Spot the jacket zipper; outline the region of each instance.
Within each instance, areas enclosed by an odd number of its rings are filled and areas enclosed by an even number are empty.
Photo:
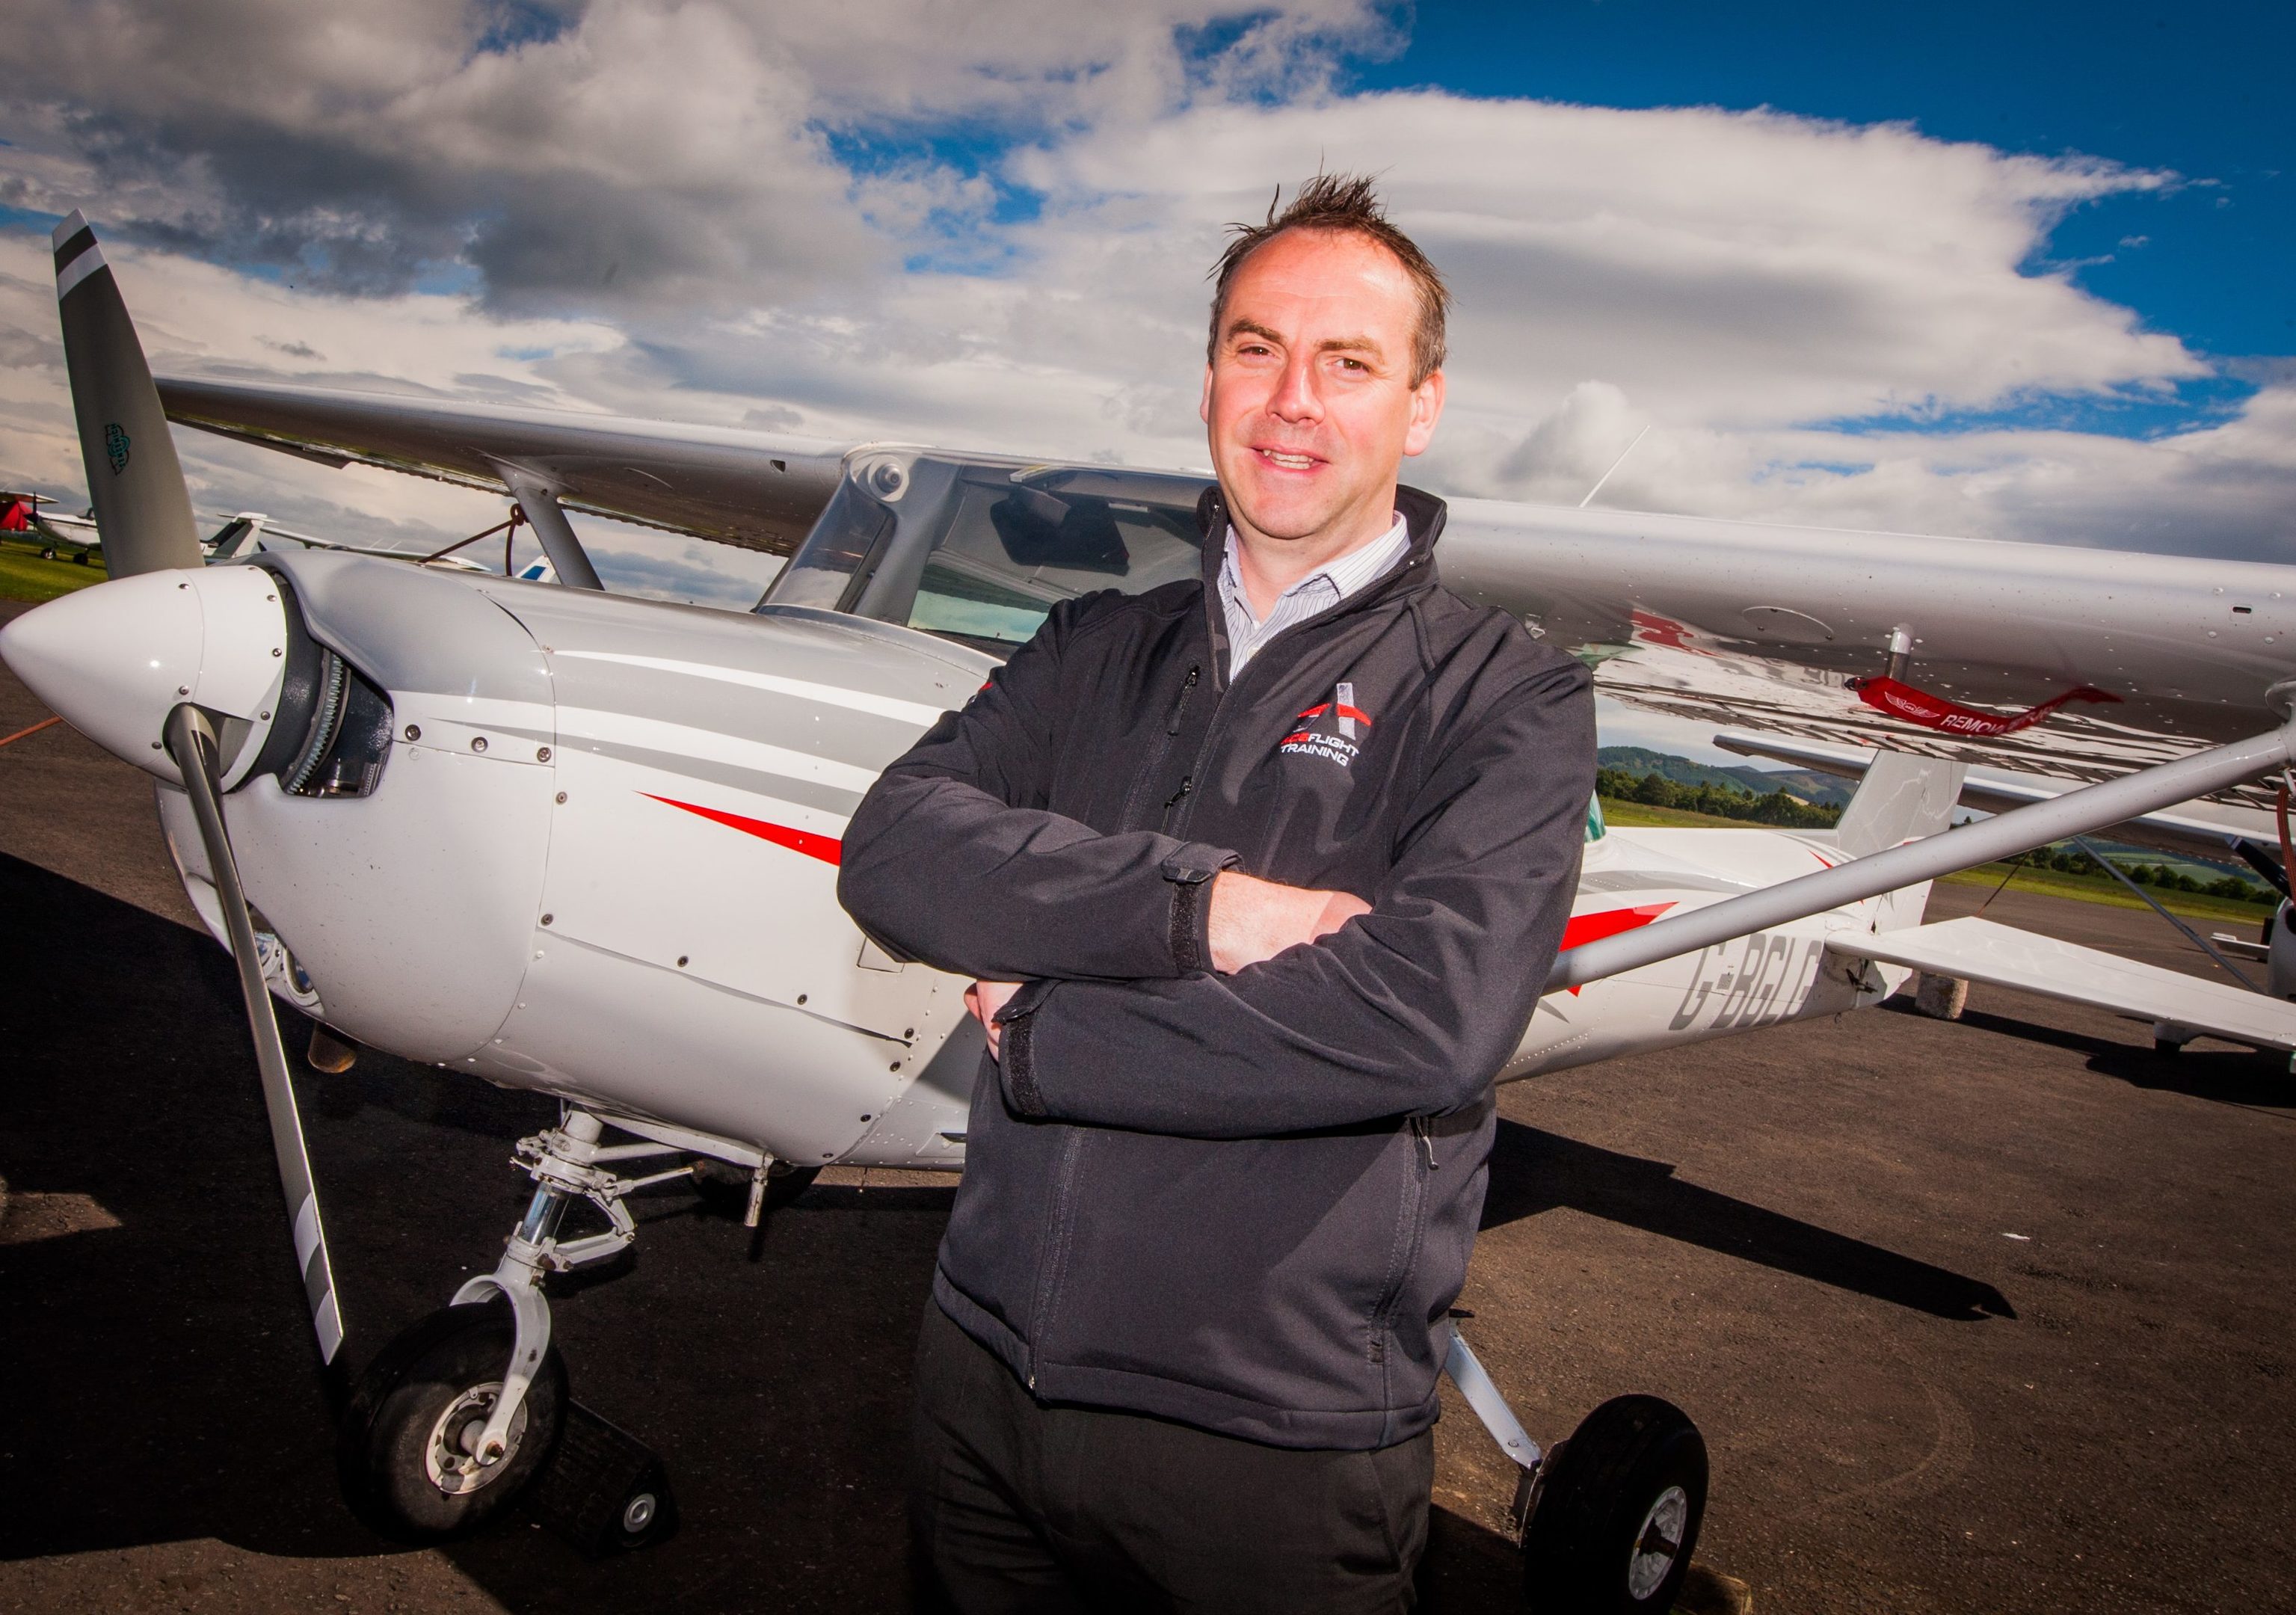
[[[1036,1364],[1047,1345],[1047,1335],[1066,1261],[1075,1193],[1075,1178],[1083,1135],[1076,1127],[1067,1127],[1055,1172],[1055,1197],[1048,1232],[1050,1249],[1045,1253],[1037,1277],[1037,1294],[1031,1311],[1029,1334],[1031,1366],[1026,1387],[1033,1392],[1037,1383]]]
[[[1164,735],[1155,756],[1141,772],[1127,799],[1121,823],[1122,828],[1133,828],[1143,824],[1139,813],[1142,796],[1150,787],[1168,756],[1173,741],[1181,729],[1191,697],[1201,678],[1202,664],[1192,664],[1172,708]],[[1172,801],[1165,802],[1164,819],[1168,824]]]
[[[1406,1119],[1414,1142],[1411,1152],[1413,1172],[1408,1201],[1402,1214],[1408,1226],[1398,1232],[1407,1236],[1404,1255],[1374,1312],[1369,1351],[1374,1363],[1386,1362],[1386,1344],[1392,1315],[1418,1257],[1422,1239],[1429,1176],[1437,1169],[1429,1119],[1414,1115]]]

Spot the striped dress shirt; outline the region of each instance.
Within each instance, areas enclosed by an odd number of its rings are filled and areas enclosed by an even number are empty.
[[[1218,585],[1230,644],[1229,678],[1238,676],[1260,647],[1285,628],[1324,611],[1386,575],[1403,561],[1411,545],[1406,521],[1398,512],[1390,529],[1381,538],[1335,559],[1283,591],[1264,619],[1255,617],[1239,570],[1238,537],[1230,527]]]

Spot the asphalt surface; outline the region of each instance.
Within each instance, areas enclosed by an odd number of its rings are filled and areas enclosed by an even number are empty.
[[[2278,1062],[2208,1042],[2159,1058],[2142,1025],[1982,986],[1959,1024],[1891,1007],[1577,1070],[1507,1089],[1487,1222],[1465,1296],[1471,1338],[1535,1435],[1552,1440],[1609,1395],[1650,1390],[1689,1409],[1711,1443],[1716,1488],[1699,1557],[1775,1611],[2260,1611],[2296,1608],[2285,1545],[2295,1525],[2296,1085]],[[900,1518],[907,1357],[951,1190],[936,1181],[845,1172],[774,1217],[760,1242],[674,1191],[646,1201],[635,1259],[555,1300],[555,1330],[579,1398],[648,1439],[671,1464],[685,1518],[679,1536],[644,1554],[594,1563],[523,1517],[449,1549],[412,1552],[371,1536],[344,1511],[234,979],[174,883],[144,779],[59,726],[0,750],[0,1167],[13,1193],[0,1231],[0,1611],[898,1610],[906,1607]],[[347,1078],[301,1076],[354,1359],[361,1359],[495,1258],[524,1198],[508,1149],[550,1106],[368,1053]],[[1424,1583],[1431,1611],[1520,1608],[1514,1552],[1501,1532],[1508,1468],[1456,1402],[1439,1428],[1435,1529]],[[2011,893],[1989,916],[2207,974],[2212,968],[2152,916]],[[0,735],[45,715],[0,673]],[[1931,917],[1971,911],[1982,891],[1940,890]]]

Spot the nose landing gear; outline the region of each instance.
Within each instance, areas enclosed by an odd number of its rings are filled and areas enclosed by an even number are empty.
[[[605,1163],[679,1152],[655,1143],[602,1147],[600,1119],[578,1110],[555,1128],[519,1142],[517,1160],[536,1183],[535,1195],[495,1271],[464,1283],[450,1304],[392,1340],[359,1378],[339,1431],[338,1471],[352,1507],[386,1536],[434,1541],[469,1533],[515,1500],[554,1455],[570,1413],[587,1428],[604,1423],[570,1403],[563,1364],[554,1349],[543,1276],[610,1258],[632,1243],[636,1227],[621,1201],[637,1188],[688,1176],[684,1165],[636,1179],[617,1176]],[[655,1488],[656,1502],[638,1505],[636,1525],[624,1521],[616,1545],[631,1546],[662,1535],[669,1522]],[[557,1229],[576,1198],[589,1200],[610,1224],[603,1233],[562,1242]],[[484,1304],[497,1294],[509,1304],[509,1316]]]

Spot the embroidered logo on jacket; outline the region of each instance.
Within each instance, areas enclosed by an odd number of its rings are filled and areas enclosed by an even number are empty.
[[[1347,769],[1359,752],[1359,739],[1365,738],[1374,720],[1356,704],[1353,683],[1342,682],[1336,685],[1333,700],[1308,709],[1299,715],[1298,726],[1277,744],[1280,754],[1317,757]]]

